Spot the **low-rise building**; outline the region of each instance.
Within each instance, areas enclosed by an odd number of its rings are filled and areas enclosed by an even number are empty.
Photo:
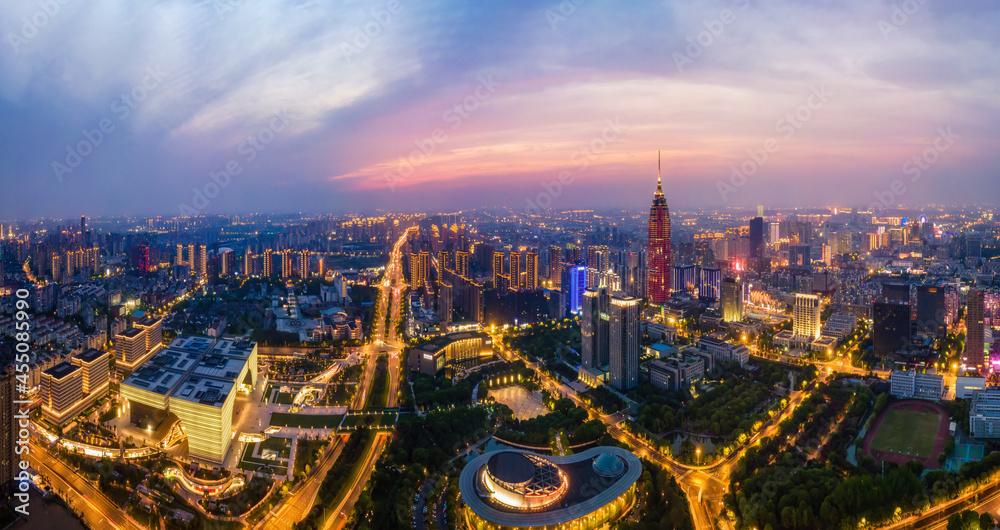
[[[749,360],[749,350],[745,345],[741,345],[709,337],[700,337],[697,342],[698,348],[711,354],[714,358],[716,362],[729,361],[733,361],[745,366]]]
[[[914,371],[895,370],[891,373],[890,380],[891,394],[899,398],[913,398],[931,400],[940,400],[944,391],[943,375],[921,373]]]
[[[1000,438],[1000,389],[973,391],[970,407],[970,430],[973,437],[980,438]]]
[[[410,349],[408,364],[410,370],[432,375],[443,369],[452,362],[490,357],[494,354],[493,350],[492,339],[489,335],[483,332],[464,332],[441,336]]]
[[[972,397],[975,391],[986,390],[986,379],[983,377],[968,377],[960,376],[956,378],[955,388],[956,398],[961,399],[968,399]]]

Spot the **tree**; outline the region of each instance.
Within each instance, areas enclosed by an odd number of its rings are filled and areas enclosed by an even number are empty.
[[[980,530],[990,530],[994,527],[995,523],[993,518],[989,512],[985,512],[980,515],[980,520],[979,524]]]

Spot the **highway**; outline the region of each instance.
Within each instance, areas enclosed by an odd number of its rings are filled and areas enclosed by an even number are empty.
[[[390,436],[386,433],[378,433],[373,444],[368,451],[362,465],[362,470],[352,484],[348,494],[337,508],[336,515],[328,520],[323,530],[335,529],[340,530],[350,517],[355,503],[364,490],[374,468],[375,463],[385,447]]]
[[[280,504],[277,510],[268,514],[255,528],[271,528],[279,530],[292,530],[295,523],[305,518],[311,510],[314,504],[316,496],[325,476],[340,455],[344,445],[343,441],[339,436],[331,448],[327,449],[321,460],[317,465],[317,469],[310,479],[305,481],[302,486]]]
[[[33,441],[27,458],[29,463],[76,512],[82,515],[85,523],[89,528],[141,529],[143,528],[127,518],[123,510],[112,502],[94,486],[50,454],[46,449]]]

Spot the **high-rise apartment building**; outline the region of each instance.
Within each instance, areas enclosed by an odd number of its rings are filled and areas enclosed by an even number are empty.
[[[535,251],[528,251],[525,255],[525,271],[523,289],[528,290],[534,290],[539,287],[538,280],[538,253]]]
[[[221,275],[234,275],[235,271],[235,254],[231,249],[227,249],[220,252],[219,257],[219,263],[220,267],[219,271]]]
[[[549,247],[549,280],[552,286],[559,289],[561,283],[562,269],[562,254],[563,248],[554,245]]]
[[[719,268],[711,267],[701,268],[699,290],[699,298],[712,301],[716,301],[720,299],[721,293],[722,273]]]
[[[253,264],[254,256],[251,250],[247,249],[244,254],[243,261],[243,268],[242,272],[243,276],[248,277],[253,276],[254,270]]]
[[[466,251],[457,251],[455,254],[455,272],[460,276],[468,278],[469,274],[470,254]]]
[[[609,307],[609,322],[610,334],[609,357],[609,377],[611,386],[620,391],[628,391],[638,385],[639,365],[640,323],[639,300],[623,294],[619,293],[611,297]]]
[[[263,256],[262,269],[262,273],[265,278],[269,278],[273,275],[274,271],[273,266],[273,253],[272,249],[265,249]]]
[[[0,502],[10,499],[15,491],[13,478],[19,471],[19,458],[16,453],[16,445],[18,428],[16,416],[18,412],[14,402],[19,399],[16,389],[15,371],[12,363],[13,359],[0,358]]]
[[[507,290],[508,282],[504,274],[504,257],[502,252],[494,252],[492,258],[493,285],[495,290],[500,291]]]
[[[430,253],[427,251],[420,251],[419,253],[410,253],[410,285],[412,289],[416,289],[425,284],[429,277],[430,259]]]
[[[651,304],[664,304],[668,299],[670,295],[671,263],[670,217],[667,202],[662,191],[662,181],[658,162],[658,172],[657,187],[651,206],[648,227],[648,255],[647,280],[648,284],[647,293]]]
[[[308,278],[310,274],[310,252],[306,249],[302,249],[298,254],[298,273],[301,278]]]
[[[793,336],[806,337],[814,340],[819,338],[821,329],[820,322],[821,305],[818,295],[796,293],[795,297],[795,301],[793,309]]]
[[[522,289],[521,278],[521,255],[519,251],[516,250],[511,253],[509,259],[509,270],[508,272],[510,285],[510,289],[514,290],[518,290]]]

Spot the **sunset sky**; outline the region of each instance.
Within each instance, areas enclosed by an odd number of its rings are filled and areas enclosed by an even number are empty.
[[[151,2],[54,0],[48,11],[34,0],[0,4],[0,218],[120,214],[178,215],[184,205],[208,213],[457,209],[498,204],[519,208],[547,193],[553,209],[617,207],[647,209],[655,187],[657,150],[662,151],[665,194],[672,209],[733,206],[869,205],[897,179],[906,184],[898,202],[1000,202],[1000,4],[994,1],[756,0],[633,2],[362,2],[213,0]],[[732,167],[755,170],[733,186]]]

